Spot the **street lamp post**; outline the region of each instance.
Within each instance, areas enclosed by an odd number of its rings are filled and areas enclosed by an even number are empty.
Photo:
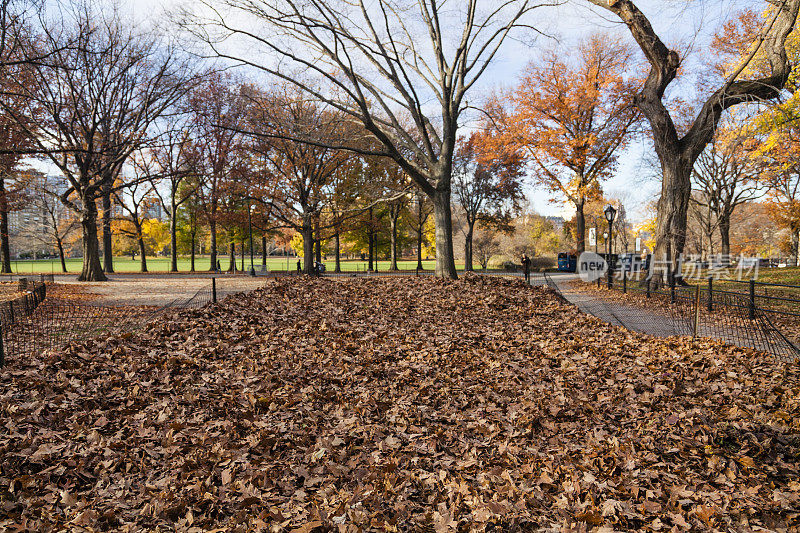
[[[605,217],[608,222],[607,256],[608,264],[608,278],[607,282],[609,290],[612,287],[612,280],[614,265],[612,257],[613,229],[613,222],[616,215],[616,209],[610,204],[605,208],[604,213]]]
[[[254,260],[253,242],[252,221],[252,211],[254,206],[250,203],[248,206],[248,217],[249,235],[250,257],[250,276],[255,277]]]

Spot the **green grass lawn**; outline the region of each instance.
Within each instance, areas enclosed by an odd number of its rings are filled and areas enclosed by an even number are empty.
[[[774,283],[794,285],[800,285],[800,267],[794,267],[790,268],[765,268],[759,269],[757,281],[769,283]]]
[[[60,261],[56,259],[44,259],[42,260],[28,260],[12,261],[12,270],[14,274],[61,273]],[[270,271],[279,270],[296,270],[297,258],[269,257],[267,261],[267,266]],[[124,257],[114,257],[114,271],[119,273],[140,271],[140,261]],[[148,272],[168,272],[170,264],[169,257],[147,257]],[[366,270],[368,265],[367,261],[345,260],[341,261],[341,270],[349,272]],[[69,273],[79,273],[82,267],[82,259],[76,258],[65,261]],[[203,272],[209,270],[209,256],[198,256],[195,263],[197,272]],[[187,273],[190,269],[190,261],[188,257],[178,257],[178,270]],[[402,260],[398,262],[398,268],[411,270],[415,269],[417,264],[416,260]],[[387,271],[390,265],[390,261],[380,260],[378,264],[378,271]],[[436,263],[432,260],[423,261],[423,268],[433,270]],[[228,256],[220,257],[221,266],[224,271],[229,265]],[[254,261],[255,269],[260,269],[262,264],[261,257],[256,256]],[[335,263],[332,259],[325,262],[328,271],[333,271]],[[249,270],[250,265],[249,257],[245,257],[245,268]],[[237,257],[237,268],[241,268],[241,258]],[[457,262],[457,268],[463,268],[463,263]]]

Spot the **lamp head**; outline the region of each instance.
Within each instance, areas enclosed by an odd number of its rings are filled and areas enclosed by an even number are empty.
[[[606,219],[609,223],[613,223],[614,219],[616,215],[616,209],[610,204],[605,207],[604,214]]]

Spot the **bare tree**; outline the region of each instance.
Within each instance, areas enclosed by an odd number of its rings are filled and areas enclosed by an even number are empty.
[[[135,240],[139,248],[141,272],[148,272],[146,256],[146,250],[144,242],[143,224],[145,220],[145,210],[155,202],[153,195],[153,184],[144,180],[134,180],[132,185],[114,192],[116,202],[125,214],[125,217],[116,217],[121,220],[129,222],[133,229],[127,229],[120,225],[120,231],[127,236]],[[147,174],[147,169],[139,165],[134,165],[141,173]]]
[[[66,208],[52,192],[52,187],[47,185],[47,178],[42,176],[36,178],[29,184],[30,196],[33,203],[42,214],[41,225],[34,231],[29,232],[27,236],[50,248],[56,248],[59,255],[62,273],[67,273],[65,246],[80,225],[78,220],[72,211]]]
[[[436,225],[436,275],[456,279],[452,237],[451,197],[452,164],[460,118],[468,106],[465,97],[491,63],[504,41],[516,28],[527,27],[530,13],[551,1],[507,0],[496,5],[472,0],[454,4],[432,0],[379,0],[372,2],[341,0],[228,0],[229,12],[222,13],[210,0],[203,2],[210,18],[184,14],[184,27],[209,44],[216,55],[256,68],[294,84],[304,92],[358,122],[379,141],[380,149],[369,154],[392,157],[433,202]],[[265,56],[241,55],[226,47],[227,41],[243,41],[271,52],[272,62]],[[256,19],[239,25],[235,22],[240,14]],[[344,143],[342,147],[365,153],[363,149]],[[308,76],[298,76],[296,70],[301,68]]]
[[[244,86],[235,82],[231,76],[221,73],[215,73],[206,77],[203,83],[192,91],[189,98],[189,110],[191,114],[194,168],[201,178],[201,182],[198,191],[202,211],[210,230],[210,271],[217,270],[218,248],[217,244],[221,202],[224,189],[241,154],[242,135],[235,127],[246,119],[247,99],[242,93]]]
[[[179,208],[197,193],[198,180],[189,180],[190,176],[195,170],[196,162],[191,143],[189,130],[181,127],[179,122],[168,122],[149,152],[149,158],[143,164],[156,166],[151,173],[160,175],[166,191],[162,191],[160,187],[154,187],[153,190],[170,219],[170,272],[177,272],[177,220]]]
[[[593,4],[614,13],[626,25],[650,64],[649,75],[635,98],[635,103],[650,123],[653,133],[653,139],[663,175],[661,195],[658,204],[655,255],[674,262],[683,251],[686,237],[687,216],[691,193],[691,176],[694,163],[712,139],[722,115],[726,110],[738,104],[768,100],[778,97],[788,79],[792,69],[785,48],[787,38],[795,27],[800,0],[765,0],[764,5],[768,10],[763,27],[752,35],[737,66],[727,74],[721,84],[704,102],[685,134],[679,134],[672,116],[664,101],[665,91],[677,76],[681,65],[681,57],[678,52],[669,48],[655,32],[648,18],[632,0],[587,0]],[[757,69],[752,79],[742,79],[743,75],[758,55],[765,69]]]
[[[122,23],[116,14],[106,15],[85,4],[63,15],[60,32],[45,31],[31,54],[44,49],[49,53],[46,64],[33,64],[34,74],[30,83],[17,83],[13,90],[25,96],[30,106],[36,107],[41,117],[37,122],[36,149],[64,173],[69,186],[60,196],[60,201],[80,215],[83,233],[83,267],[78,280],[101,281],[107,279],[100,265],[97,229],[97,200],[110,182],[113,190],[121,186],[114,183],[130,154],[148,141],[147,132],[153,122],[170,107],[190,86],[185,65],[171,50],[163,47],[157,37],[146,37]],[[30,130],[25,119],[8,107],[3,106],[19,125]]]
[[[500,250],[500,244],[497,230],[489,227],[485,228],[478,226],[474,233],[473,244],[473,249],[474,257],[478,262],[483,270],[486,269],[492,256],[496,255]]]
[[[740,132],[732,131],[719,128],[707,147],[696,161],[692,175],[694,186],[700,194],[692,196],[692,200],[708,210],[708,229],[716,226],[719,230],[721,241],[721,253],[725,256],[730,255],[730,240],[731,218],[736,208],[743,203],[754,200],[764,193],[764,185],[759,180],[759,170],[756,163],[756,159],[749,156],[747,148],[748,138]],[[712,214],[715,224],[711,224]]]
[[[418,191],[414,194],[414,197],[409,210],[409,226],[416,237],[417,270],[423,270],[422,257],[422,248],[425,237],[425,226],[434,209],[430,201],[426,199],[425,195]]]
[[[292,228],[303,236],[304,269],[306,274],[313,275],[315,233],[321,230],[320,217],[328,205],[331,195],[329,190],[335,175],[352,155],[327,146],[341,144],[352,128],[348,129],[340,114],[323,110],[321,105],[303,98],[292,89],[276,90],[272,93],[253,96],[249,118],[251,131],[256,132],[248,148],[258,156],[262,169],[254,188],[259,194],[253,198],[268,208],[277,223],[276,228]],[[313,132],[317,140],[316,144],[300,143],[290,139],[295,132]],[[278,136],[262,135],[261,132],[278,132]]]

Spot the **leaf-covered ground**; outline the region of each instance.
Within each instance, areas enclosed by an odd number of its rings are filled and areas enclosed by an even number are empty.
[[[800,518],[800,391],[798,367],[749,351],[704,341],[651,339],[610,326],[583,315],[548,291],[509,280],[470,277],[451,283],[428,279],[278,280],[261,289],[200,310],[177,313],[152,325],[146,332],[84,342],[61,353],[10,363],[0,374],[0,529],[24,529],[284,531],[653,530],[797,530]]]

